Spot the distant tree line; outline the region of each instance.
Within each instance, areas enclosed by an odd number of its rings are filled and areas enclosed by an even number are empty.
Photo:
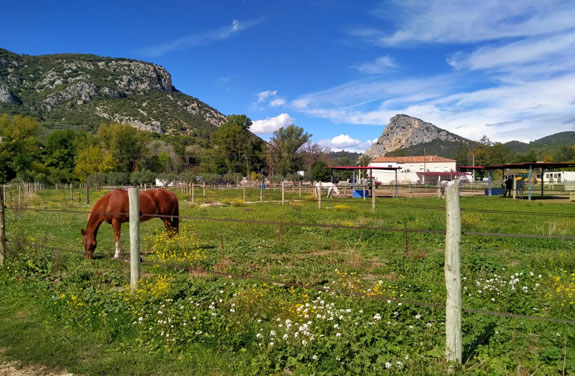
[[[50,184],[81,182],[96,185],[115,185],[153,183],[155,178],[188,181],[200,180],[209,183],[235,183],[244,177],[254,180],[261,180],[264,176],[276,182],[283,179],[296,180],[327,180],[332,174],[326,167],[330,164],[353,164],[357,162],[347,158],[332,160],[329,153],[310,141],[311,136],[295,124],[277,130],[269,142],[265,142],[249,131],[252,122],[246,115],[231,115],[223,125],[204,140],[191,135],[162,135],[138,130],[127,124],[101,124],[95,132],[82,130],[60,129],[53,130],[43,126],[37,119],[27,116],[2,114],[0,118],[0,185],[14,180]],[[338,180],[348,178],[349,173],[336,172],[334,178]],[[297,171],[306,171],[303,178]]]
[[[460,143],[455,156],[458,166],[481,165],[493,165],[510,163],[531,162],[539,161],[550,162],[570,162],[575,161],[575,145],[559,147],[542,151],[531,150],[525,153],[519,153],[515,152],[505,145],[498,142],[492,142],[487,136],[483,136],[477,145],[471,148],[466,143]]]

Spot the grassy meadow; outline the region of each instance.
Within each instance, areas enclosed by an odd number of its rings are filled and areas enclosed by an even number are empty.
[[[112,227],[104,223],[100,229],[94,261],[84,260],[80,232],[87,220],[85,199],[71,201],[69,191],[43,190],[18,203],[14,194],[8,196],[7,227],[10,255],[0,274],[0,347],[5,349],[0,356],[88,375],[261,375],[445,374],[451,368],[444,360],[444,309],[411,302],[443,306],[445,302],[444,259],[444,234],[376,231],[354,226],[443,231],[445,227],[445,201],[437,198],[377,198],[377,212],[371,213],[371,199],[323,199],[321,210],[311,194],[288,189],[284,206],[278,190],[264,190],[264,202],[259,203],[259,189],[247,189],[244,203],[242,189],[208,189],[204,199],[201,188],[196,189],[194,204],[180,192],[180,215],[205,219],[182,219],[179,238],[166,238],[162,222],[156,219],[141,223],[142,281],[136,293],[129,292],[128,226],[124,223],[122,236],[123,260],[113,260],[114,244]],[[537,235],[533,238],[463,236],[461,251],[463,309],[482,310],[575,321],[575,240],[536,238],[545,235],[574,236],[575,212],[573,204],[556,200],[515,200],[492,197],[462,197],[462,232],[517,233]],[[463,365],[456,373],[478,375],[542,375],[575,373],[575,329],[574,325],[463,312]],[[338,225],[342,228],[332,228],[218,221],[206,219],[229,219]],[[92,192],[92,203],[106,192]]]

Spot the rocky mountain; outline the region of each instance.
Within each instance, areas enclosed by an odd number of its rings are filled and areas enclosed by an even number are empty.
[[[457,149],[462,143],[471,146],[474,142],[440,128],[432,124],[410,116],[402,114],[399,114],[391,118],[383,133],[365,154],[371,157],[384,156],[394,152],[400,151],[406,155],[417,154],[423,154],[424,148],[427,155],[433,154],[448,157],[452,157],[456,154]]]
[[[225,122],[225,116],[216,110],[195,98],[180,92],[173,86],[170,74],[161,66],[150,63],[129,59],[101,57],[93,55],[67,54],[33,56],[16,54],[0,48],[0,113],[31,115],[48,125],[61,126],[81,126],[93,129],[103,122],[129,123],[138,129],[167,134],[192,134],[205,137]]]

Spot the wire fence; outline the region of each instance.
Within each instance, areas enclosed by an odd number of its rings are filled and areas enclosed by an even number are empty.
[[[331,224],[279,221],[227,218],[220,218],[182,215],[176,216],[152,214],[142,214],[146,217],[159,218],[175,218],[194,221],[211,221],[216,222],[287,227],[291,226],[298,227],[313,227],[327,229],[350,230],[362,230],[401,233],[418,233],[440,235],[445,235],[445,229],[438,230],[384,227],[372,226],[354,226]],[[154,263],[149,263],[166,266],[175,269],[183,269],[190,273],[247,280],[297,287],[306,289],[325,290],[344,293],[327,286],[308,285],[300,283],[285,281],[253,275],[243,275],[207,269]],[[570,320],[547,317],[518,314],[514,313],[463,308],[463,312],[474,314],[565,324],[575,324],[575,320]],[[466,232],[461,233],[465,236],[469,236],[548,239],[575,240],[575,236],[550,235],[538,234],[512,233]],[[345,292],[349,296],[366,298],[436,309],[445,310],[445,305],[397,298],[381,295],[377,296]],[[6,207],[10,210],[29,211],[48,213],[59,213],[93,215],[116,215],[129,216],[128,212],[110,212],[38,208],[28,207]],[[575,216],[567,213],[552,213],[488,210],[469,208],[461,210],[466,211],[498,215],[535,215],[570,218]],[[46,244],[30,243],[29,245],[37,248],[48,249],[59,252],[64,252],[82,256],[85,252]],[[445,206],[417,205],[394,203],[390,203],[385,205],[400,207],[435,210],[445,210]]]
[[[175,218],[187,220],[204,221],[269,225],[287,227],[314,227],[328,229],[362,230],[375,231],[405,233],[420,233],[445,235],[445,230],[416,229],[410,228],[398,228],[371,226],[344,225],[330,224],[280,221],[270,221],[246,219],[192,216],[170,215],[148,214],[143,213],[140,217],[157,218]],[[461,235],[468,236],[479,236],[494,237],[517,238],[551,239],[566,240],[575,240],[575,236],[519,233],[508,233],[478,232],[464,231]],[[118,215],[128,217],[129,212],[111,212],[51,209],[31,208],[27,207],[16,210],[53,213],[93,214],[113,216]],[[489,214],[510,214],[507,212],[496,212],[490,211]],[[14,210],[13,206],[6,208]]]
[[[169,264],[146,261],[147,264],[165,267],[172,269],[184,270],[195,275],[207,275],[217,277],[231,278],[238,280],[247,280],[262,283],[273,284],[310,290],[326,291],[346,295],[350,297],[355,297],[386,301],[388,303],[397,303],[415,306],[443,310],[447,309],[444,304],[431,303],[399,298],[383,295],[369,295],[356,292],[352,293],[327,286],[309,285],[301,283],[285,281],[258,276],[237,274],[228,272],[221,272],[203,268],[191,267],[173,264]],[[536,316],[496,311],[462,308],[463,312],[474,314],[527,320],[563,324],[575,325],[575,320],[571,320],[548,317]],[[84,256],[84,252],[80,250],[73,250],[44,244],[30,243],[29,246],[43,249],[47,249],[74,254],[80,256]],[[130,261],[126,259],[123,261]]]

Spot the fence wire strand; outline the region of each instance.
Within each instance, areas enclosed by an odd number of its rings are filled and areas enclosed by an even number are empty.
[[[222,272],[206,269],[154,262],[144,262],[146,264],[165,267],[176,270],[184,270],[196,276],[207,275],[218,277],[252,281],[256,282],[281,285],[288,287],[294,287],[309,290],[313,290],[325,292],[333,292],[350,297],[357,297],[369,299],[386,301],[388,304],[392,302],[394,303],[442,310],[446,310],[445,305],[402,299],[381,295],[371,295],[356,293],[351,293],[332,288],[328,286],[307,285],[302,283],[281,281],[270,278]],[[506,312],[482,310],[466,308],[462,308],[462,311],[466,313],[525,320],[575,325],[575,320],[571,320],[520,314]],[[28,243],[29,246],[76,254],[81,254],[83,251],[74,250],[42,244],[32,243]],[[124,261],[130,261],[126,259],[120,259]]]
[[[421,233],[445,235],[445,230],[412,229],[406,228],[374,227],[376,226],[355,226],[328,224],[295,222],[269,221],[243,219],[188,216],[162,215],[157,214],[142,214],[141,217],[162,218],[174,218],[201,221],[228,222],[229,223],[242,223],[279,226],[306,227],[312,227],[333,229],[361,230],[404,233]],[[494,237],[517,238],[551,239],[560,240],[575,240],[575,236],[534,234],[514,233],[468,232],[462,232],[462,236],[479,236]],[[121,215],[128,216],[130,213],[122,212],[79,211],[70,210],[56,209],[22,208],[17,210],[27,211],[46,212],[71,213],[82,214]],[[8,209],[14,210],[14,208],[8,207]]]

